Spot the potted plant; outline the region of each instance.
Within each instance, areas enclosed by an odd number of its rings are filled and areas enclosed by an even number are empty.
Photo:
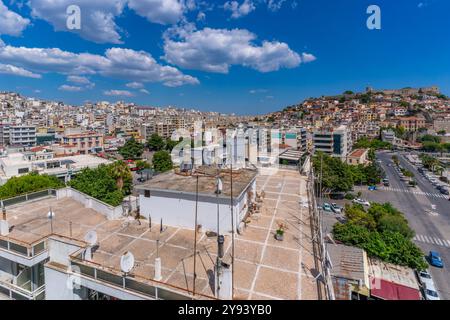
[[[276,231],[275,235],[275,239],[279,241],[283,241],[284,239],[284,235],[286,228],[287,230],[287,225],[285,223],[279,222],[278,225],[278,229]]]

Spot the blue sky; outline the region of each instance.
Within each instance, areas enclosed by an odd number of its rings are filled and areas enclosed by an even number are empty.
[[[77,104],[87,101],[113,101],[123,100],[149,106],[175,105],[181,107],[245,114],[258,114],[270,112],[301,101],[307,97],[341,93],[346,90],[362,90],[368,85],[378,88],[439,85],[444,93],[450,94],[450,2],[446,0],[338,0],[247,0],[225,1],[184,0],[35,0],[0,0],[0,90],[17,91],[25,95]],[[73,3],[81,8],[81,30],[67,30],[65,9]],[[381,9],[381,30],[370,30],[366,27],[367,7],[376,3]]]

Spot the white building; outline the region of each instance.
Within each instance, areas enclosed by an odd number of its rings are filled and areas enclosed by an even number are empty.
[[[109,164],[110,161],[102,158],[90,155],[79,155],[64,157],[53,158],[51,153],[46,157],[32,157],[25,153],[14,153],[1,157],[0,158],[0,186],[7,182],[12,177],[27,174],[34,171],[43,174],[51,175],[66,179],[85,168],[96,168],[102,164]]]
[[[349,152],[352,148],[352,144],[351,135],[349,131],[347,126],[343,125],[337,128],[326,129],[315,131],[313,134],[313,140],[314,148],[316,152],[322,152],[330,155],[334,157],[338,157],[345,161],[347,156]]]
[[[196,205],[197,176],[187,175],[180,173],[169,172],[155,177],[147,183],[136,188],[139,193],[139,200],[141,211],[141,215],[158,223],[161,221],[165,224],[194,230],[193,217]],[[222,182],[223,189],[220,195],[216,193],[216,183],[215,170],[211,170],[211,174],[205,174],[197,172],[199,181],[198,188],[198,223],[203,229],[216,232],[218,223],[220,234],[232,232],[231,209],[231,196],[230,175],[229,171],[219,171]],[[233,171],[233,195],[232,200],[234,219],[235,232],[247,213],[248,209],[256,194],[256,171],[244,169]],[[217,218],[217,211],[219,215],[219,222]],[[199,167],[199,171],[204,169]]]

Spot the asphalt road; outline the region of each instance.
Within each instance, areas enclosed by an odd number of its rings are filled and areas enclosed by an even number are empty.
[[[361,198],[381,203],[390,202],[401,211],[403,212],[408,220],[411,227],[416,232],[415,243],[427,254],[431,250],[441,253],[445,268],[441,269],[430,266],[430,271],[441,299],[450,300],[450,202],[447,197],[444,197],[405,159],[402,154],[396,153],[403,167],[414,173],[418,185],[414,188],[408,187],[406,183],[401,180],[393,165],[392,158],[393,153],[381,152],[377,154],[377,159],[381,160],[381,165],[385,171],[390,182],[390,187],[386,188],[380,188],[376,191],[363,190]],[[435,205],[435,209],[432,209],[432,205]]]

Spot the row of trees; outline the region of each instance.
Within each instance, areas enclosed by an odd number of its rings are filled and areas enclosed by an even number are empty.
[[[338,158],[330,156],[326,154],[318,152],[313,158],[314,171],[318,174],[322,173],[322,190],[328,190],[331,192],[346,192],[351,190],[355,184],[379,184],[382,178],[382,172],[375,164],[363,165],[350,165],[342,161]]]
[[[171,139],[165,139],[161,137],[157,134],[152,134],[150,138],[148,139],[147,143],[147,147],[152,151],[160,151],[164,150],[170,152],[171,152],[176,145],[183,139],[181,137],[178,141],[174,141]]]
[[[377,139],[368,139],[367,137],[363,137],[359,139],[358,140],[353,146],[354,149],[359,148],[370,149],[379,150],[386,149],[390,149],[393,147],[392,146],[389,142],[385,142],[381,140]]]
[[[156,151],[153,156],[152,163],[153,167],[146,160],[140,160],[136,161],[137,170],[150,169],[151,167],[158,172],[165,172],[172,169],[173,165],[170,154],[172,150],[179,142],[169,139],[165,139],[154,133],[147,142],[146,146],[152,151]],[[133,137],[127,141],[123,147],[119,148],[119,153],[124,159],[133,160],[141,159],[145,148],[145,146],[137,141]]]
[[[45,175],[41,175],[33,172],[26,175],[18,177],[13,177],[8,180],[4,185],[0,186],[0,199],[5,199],[10,198],[24,194],[49,189],[56,189],[64,187],[64,183],[59,180],[54,176]]]
[[[440,161],[435,157],[426,154],[422,154],[421,153],[420,158],[424,167],[431,171],[439,173],[443,173],[442,172],[444,169]]]
[[[345,212],[347,222],[343,224],[339,223],[335,224],[333,228],[333,234],[335,239],[347,245],[356,246],[365,250],[370,257],[375,257],[387,262],[410,267],[419,270],[424,270],[427,266],[423,258],[423,252],[413,242],[414,232],[409,226],[407,221],[401,212],[396,209],[389,203],[381,204],[373,203],[370,208],[366,210],[360,205],[346,205]]]
[[[121,160],[109,165],[100,165],[97,169],[86,168],[84,169],[72,179],[69,183],[71,187],[97,199],[113,206],[117,206],[121,204],[125,196],[130,194],[132,189],[132,177],[131,172],[127,164]]]

